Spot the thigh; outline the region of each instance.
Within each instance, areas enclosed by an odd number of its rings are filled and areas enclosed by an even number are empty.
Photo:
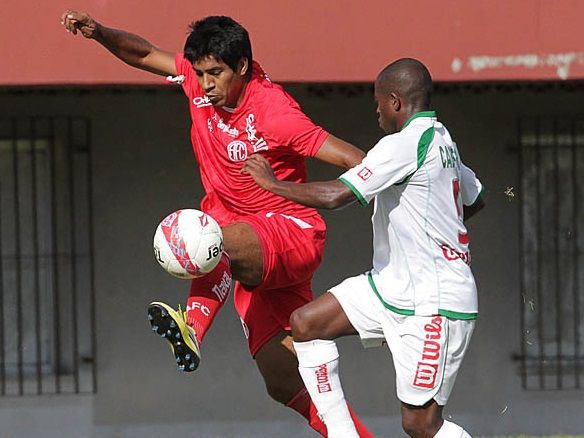
[[[359,335],[364,347],[376,347],[382,345],[385,338],[382,323],[384,310],[379,300],[370,286],[368,278],[366,274],[362,274],[358,276],[347,278],[338,285],[331,288],[330,293],[336,298],[348,320]]]
[[[318,214],[307,218],[298,218],[283,214],[267,213],[239,217],[237,224],[241,223],[249,225],[255,232],[262,255],[262,262],[263,270],[259,287],[264,290],[271,289],[280,289],[303,283],[310,280],[322,260],[326,235],[326,227],[324,222]]]
[[[313,301],[303,306],[294,312],[290,320],[294,340],[299,342],[310,341],[316,339],[333,340],[339,338],[337,337],[359,334],[354,328],[336,297],[328,291]]]

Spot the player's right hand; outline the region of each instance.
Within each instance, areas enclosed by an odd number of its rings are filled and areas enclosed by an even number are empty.
[[[67,31],[76,35],[79,30],[83,36],[87,38],[95,38],[96,36],[98,24],[91,16],[84,12],[68,10],[61,15],[61,24],[65,27]]]
[[[268,160],[259,153],[255,153],[248,157],[248,158],[239,172],[243,174],[249,174],[260,187],[271,192],[270,188],[278,181]]]

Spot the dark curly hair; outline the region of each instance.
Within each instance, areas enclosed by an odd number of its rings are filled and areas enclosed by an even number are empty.
[[[189,27],[190,33],[186,41],[184,48],[184,57],[192,63],[207,57],[212,57],[227,64],[232,70],[236,71],[238,64],[242,58],[247,58],[249,66],[246,76],[249,80],[251,76],[253,59],[250,39],[247,30],[241,25],[230,17],[222,16],[210,16],[201,20],[191,23]]]

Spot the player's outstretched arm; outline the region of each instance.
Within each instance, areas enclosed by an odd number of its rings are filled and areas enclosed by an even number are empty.
[[[75,36],[79,31],[85,38],[96,40],[118,58],[131,66],[157,74],[164,75],[177,75],[174,53],[160,50],[144,39],[136,35],[120,30],[109,28],[102,25],[85,12],[66,10],[61,17],[61,24]]]
[[[360,149],[332,135],[329,135],[316,154],[315,158],[327,163],[346,169],[352,168],[361,162],[365,156],[365,153]]]
[[[321,182],[301,183],[297,183],[277,180],[269,163],[264,157],[256,153],[249,157],[240,172],[250,174],[258,185],[266,190],[284,197],[295,202],[314,208],[335,209],[343,207],[358,200],[353,192],[343,183],[339,180],[334,180]]]

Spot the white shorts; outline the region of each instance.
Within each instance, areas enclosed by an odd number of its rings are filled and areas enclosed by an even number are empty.
[[[385,340],[391,352],[396,373],[396,387],[399,400],[410,405],[421,406],[433,399],[441,406],[446,405],[467,348],[476,322],[472,320],[456,320],[441,316],[405,316],[386,309],[371,288],[366,273],[346,280],[329,290],[339,302],[351,323],[358,332],[365,347],[379,346]]]

